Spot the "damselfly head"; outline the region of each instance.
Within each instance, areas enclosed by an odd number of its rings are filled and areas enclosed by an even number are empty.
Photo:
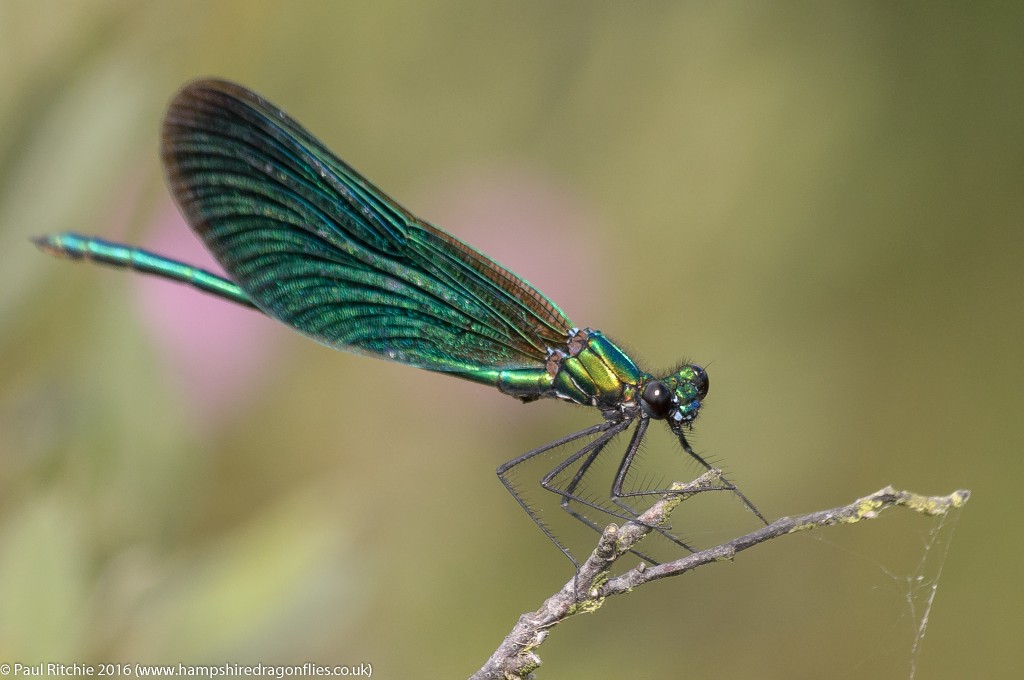
[[[703,368],[696,365],[685,365],[674,373],[661,379],[653,379],[645,385],[641,394],[642,407],[649,416],[656,419],[668,419],[673,427],[688,425],[695,420],[709,388],[709,379]]]

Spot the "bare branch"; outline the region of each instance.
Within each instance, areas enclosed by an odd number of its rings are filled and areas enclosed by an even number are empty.
[[[702,491],[722,487],[721,471],[712,469],[689,484],[673,484],[673,493],[665,495],[635,520],[620,527],[612,523],[605,529],[593,553],[581,566],[578,574],[533,612],[522,615],[516,625],[483,667],[472,676],[470,680],[514,680],[528,678],[542,663],[536,651],[553,627],[575,614],[596,612],[602,606],[606,597],[626,593],[648,582],[682,574],[709,563],[733,559],[737,553],[772,539],[796,532],[839,524],[851,524],[875,518],[885,509],[899,505],[929,516],[941,515],[961,507],[970,497],[969,490],[959,490],[945,496],[927,496],[887,487],[847,505],[794,517],[785,517],[757,530],[717,546],[691,554],[681,559],[655,566],[640,565],[618,576],[609,577],[613,564],[656,527],[666,524],[670,514],[680,503]]]

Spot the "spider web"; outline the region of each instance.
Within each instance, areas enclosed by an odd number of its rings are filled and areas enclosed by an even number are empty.
[[[930,527],[920,538],[920,549],[909,570],[888,566],[880,558],[872,557],[859,550],[845,547],[822,535],[808,537],[869,565],[877,573],[882,575],[896,598],[902,603],[903,611],[898,621],[893,621],[887,632],[906,631],[902,623],[909,622],[910,641],[908,650],[898,654],[906,659],[909,680],[916,680],[925,638],[936,598],[944,566],[947,560],[961,512],[960,508],[950,508],[946,513],[932,518]],[[872,644],[874,651],[850,668],[848,675],[852,677],[857,676],[878,657],[890,656],[877,648],[877,641]],[[921,520],[920,516],[915,515],[906,521]]]
[[[944,566],[947,560],[953,537],[961,514],[960,510],[951,508],[948,512],[935,518],[935,522],[924,542],[922,554],[915,572],[910,576],[905,578],[905,595],[911,618],[916,625],[910,652],[910,680],[915,680],[923,639],[924,639]]]

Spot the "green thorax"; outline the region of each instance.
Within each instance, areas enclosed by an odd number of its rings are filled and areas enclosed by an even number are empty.
[[[563,348],[551,350],[544,368],[521,369],[501,371],[496,382],[500,390],[526,401],[546,397],[553,397],[584,405],[595,406],[603,410],[612,409],[635,400],[637,387],[648,378],[622,350],[599,331],[588,329],[572,329]]]

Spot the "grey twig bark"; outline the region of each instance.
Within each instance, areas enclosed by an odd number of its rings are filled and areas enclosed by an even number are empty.
[[[515,626],[483,667],[472,676],[470,680],[519,680],[528,678],[541,664],[537,651],[553,627],[575,614],[596,612],[608,597],[625,593],[648,582],[685,573],[706,564],[733,559],[737,553],[772,539],[799,531],[839,524],[851,524],[877,517],[880,512],[898,505],[929,516],[942,515],[965,504],[971,493],[967,490],[959,490],[945,496],[925,496],[907,491],[899,491],[890,486],[843,506],[794,517],[785,517],[757,530],[717,546],[696,552],[680,559],[655,566],[640,565],[617,576],[610,576],[611,566],[656,527],[666,523],[673,509],[688,498],[704,490],[722,487],[721,471],[713,468],[691,483],[673,485],[674,492],[664,496],[635,520],[620,527],[612,523],[605,529],[593,553],[581,566],[578,574],[534,611],[522,615]]]

